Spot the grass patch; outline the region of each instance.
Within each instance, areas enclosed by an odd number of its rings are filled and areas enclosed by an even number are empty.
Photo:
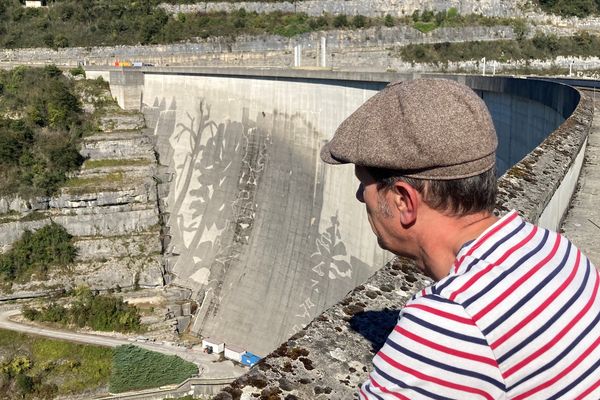
[[[83,165],[83,169],[89,169],[111,167],[115,167],[138,166],[143,166],[150,165],[151,161],[147,159],[100,159],[96,160],[86,160]]]
[[[146,350],[133,345],[126,345],[115,348],[110,383],[110,393],[118,393],[133,390],[139,390],[180,383],[186,379],[198,373],[198,368],[195,364],[186,361],[177,356],[170,356]]]
[[[81,178],[79,177],[71,178],[63,185],[67,188],[100,188],[117,184],[122,183],[124,179],[124,174],[121,172],[115,172],[109,174],[97,177],[93,177]]]
[[[436,29],[438,26],[435,22],[424,22],[420,21],[413,24],[413,27],[423,33],[427,33],[432,31]]]
[[[0,399],[30,399],[53,398],[59,395],[72,395],[104,387],[108,385],[113,354],[113,350],[105,347],[83,345],[31,336],[6,330],[0,330],[0,350],[5,356],[0,366],[11,371],[5,377],[9,378],[0,382]],[[31,383],[31,385],[16,384],[18,381]]]

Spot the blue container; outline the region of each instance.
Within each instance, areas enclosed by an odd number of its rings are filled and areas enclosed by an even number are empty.
[[[257,363],[261,359],[260,357],[249,352],[247,352],[242,355],[241,363],[244,365],[251,367]]]

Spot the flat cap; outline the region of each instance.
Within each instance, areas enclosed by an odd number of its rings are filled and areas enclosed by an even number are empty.
[[[418,79],[416,80],[394,82],[373,96],[348,117],[338,128],[333,137],[321,150],[321,157],[324,162],[331,164],[351,163],[362,166],[396,170],[409,177],[441,180],[458,179],[477,175],[491,169],[495,164],[495,153],[497,146],[497,137],[491,117],[483,100],[467,86],[454,81],[442,79]]]

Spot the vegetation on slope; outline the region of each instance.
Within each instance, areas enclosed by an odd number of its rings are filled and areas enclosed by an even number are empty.
[[[8,252],[0,255],[0,282],[27,281],[35,274],[38,279],[43,279],[51,268],[64,268],[74,261],[77,252],[71,241],[71,235],[60,225],[52,223],[33,232],[26,230],[20,239],[16,241]]]
[[[179,357],[166,355],[146,350],[133,345],[118,346],[114,352],[111,378],[110,379],[110,393],[118,393],[133,390],[138,390],[179,383],[192,376],[198,373],[198,368],[195,364],[185,361]]]
[[[52,399],[59,395],[71,395],[95,390],[107,386],[111,369],[112,349],[95,346],[88,346],[30,336],[10,331],[0,330],[0,398],[8,400],[25,399]]]
[[[75,298],[68,307],[53,303],[40,309],[25,307],[23,311],[23,316],[28,319],[34,321],[55,323],[64,326],[88,327],[94,330],[101,331],[139,332],[141,328],[140,315],[136,307],[123,302],[122,298],[111,295],[104,295],[92,292],[89,288],[81,287],[76,290]]]
[[[598,14],[600,11],[600,0],[539,0],[539,4],[544,11],[564,16],[569,16],[586,17],[593,14]]]
[[[198,38],[221,36],[233,38],[240,35],[275,34],[289,37],[312,31],[336,29],[354,29],[372,26],[391,26],[399,24],[412,24],[423,31],[425,25],[431,29],[440,26],[467,24],[502,24],[507,22],[503,19],[477,16],[461,17],[453,10],[436,13],[426,11],[410,18],[399,19],[388,15],[384,18],[371,18],[360,15],[353,16],[325,14],[314,18],[303,13],[263,13],[247,12],[243,9],[233,12],[197,13],[170,15],[158,6],[161,0],[141,0],[134,2],[126,0],[58,0],[49,2],[49,8],[23,8],[17,0],[8,0],[0,8],[0,47],[12,48],[35,47],[49,47],[54,48],[80,46],[153,44],[171,43]]]
[[[0,194],[19,193],[26,197],[52,194],[65,179],[68,172],[77,169],[83,160],[77,150],[77,140],[83,133],[86,128],[82,114],[80,103],[74,91],[74,85],[55,65],[42,68],[33,68],[19,67],[5,71],[0,71]]]
[[[442,63],[485,58],[489,60],[505,61],[510,60],[549,59],[559,55],[568,56],[597,56],[597,50],[600,45],[600,37],[592,36],[586,33],[581,33],[571,37],[559,37],[552,35],[538,34],[531,39],[525,39],[514,41],[501,40],[497,41],[481,41],[458,43],[417,44],[404,46],[400,50],[400,54],[403,60],[417,62]]]

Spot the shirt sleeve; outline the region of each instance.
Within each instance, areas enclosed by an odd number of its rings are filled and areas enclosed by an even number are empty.
[[[382,347],[373,360],[374,368],[369,378],[359,390],[359,397],[364,400],[408,399],[412,400],[431,399],[506,399],[506,390],[504,381],[493,353],[480,330],[461,305],[436,295],[426,295],[410,301],[402,310],[397,324]]]

